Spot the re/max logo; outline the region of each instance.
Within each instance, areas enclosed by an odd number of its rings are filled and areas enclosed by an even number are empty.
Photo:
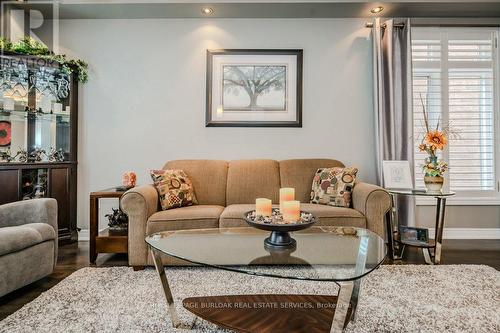
[[[50,67],[58,65],[54,60],[42,58],[24,57],[12,58],[8,56],[4,55],[0,58],[0,69],[7,68],[24,67],[28,68],[37,67]]]

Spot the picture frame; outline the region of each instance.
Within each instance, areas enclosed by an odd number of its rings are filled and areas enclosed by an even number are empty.
[[[400,226],[399,228],[400,240],[403,241],[407,242],[411,242],[424,245],[428,244],[429,238],[429,230],[425,228],[421,228],[404,226]]]
[[[206,97],[206,127],[302,127],[302,84],[303,50],[299,49],[221,49],[217,50],[207,50]]]
[[[409,161],[383,161],[383,175],[384,187],[390,189],[413,189],[413,179]]]

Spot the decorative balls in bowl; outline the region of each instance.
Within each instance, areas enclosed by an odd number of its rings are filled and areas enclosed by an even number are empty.
[[[288,248],[296,246],[296,241],[290,236],[289,232],[301,230],[311,227],[316,221],[315,216],[309,212],[301,211],[299,220],[295,221],[290,221],[283,219],[283,216],[278,209],[272,209],[272,216],[265,216],[257,215],[255,210],[249,211],[244,214],[244,220],[251,226],[263,230],[271,231],[270,236],[265,241],[266,247],[275,248]]]

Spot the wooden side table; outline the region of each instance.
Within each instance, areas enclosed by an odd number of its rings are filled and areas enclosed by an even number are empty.
[[[125,192],[124,190],[120,190],[116,188],[110,188],[99,191],[90,193],[90,248],[89,255],[90,263],[95,263],[98,253],[128,253],[128,235],[126,232],[122,233],[109,233],[109,227],[99,232],[98,220],[99,216],[99,198],[120,198]]]

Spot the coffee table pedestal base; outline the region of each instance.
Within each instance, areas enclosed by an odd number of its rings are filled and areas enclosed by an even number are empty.
[[[269,237],[264,240],[264,244],[266,249],[274,250],[291,249],[296,249],[296,241],[291,236],[289,232],[276,231],[272,231]]]

